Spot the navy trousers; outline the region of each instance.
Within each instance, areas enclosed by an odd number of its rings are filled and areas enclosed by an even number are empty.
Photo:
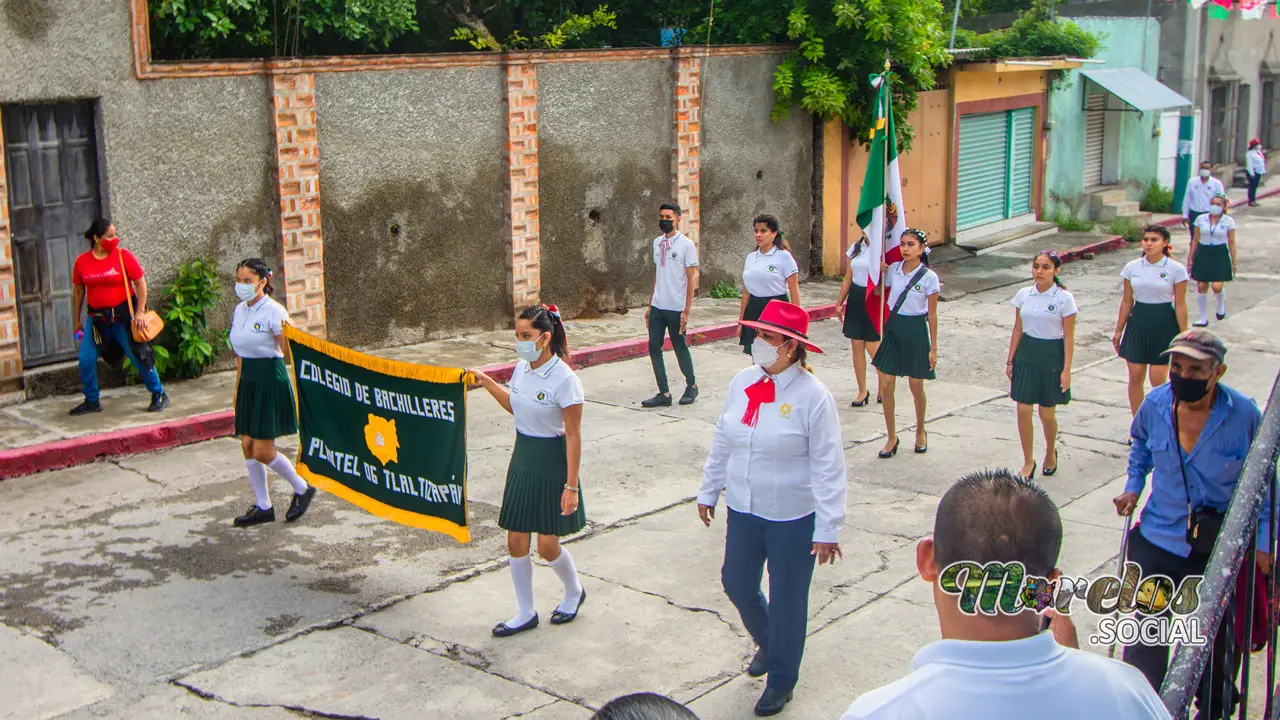
[[[785,692],[791,691],[797,684],[807,630],[808,597],[816,560],[812,552],[815,518],[812,514],[794,521],[776,522],[728,509],[726,547],[721,579],[726,592],[756,644],[765,651],[768,661],[768,687]],[[765,599],[761,589],[762,575],[767,563],[770,586],[769,600]]]

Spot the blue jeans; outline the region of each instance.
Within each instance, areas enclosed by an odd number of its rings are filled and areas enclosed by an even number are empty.
[[[143,368],[133,351],[130,341],[130,322],[119,322],[104,326],[98,326],[104,342],[114,339],[123,349],[126,356],[138,371],[145,386],[153,394],[163,393],[164,389],[154,367],[149,369]],[[85,329],[85,335],[80,343],[79,352],[79,372],[85,399],[91,403],[98,402],[100,398],[96,364],[99,358],[99,350],[93,339],[93,324],[89,323]]]
[[[814,514],[789,522],[776,522],[728,509],[726,545],[722,581],[726,592],[756,644],[767,654],[768,687],[789,693],[797,684],[807,630],[808,598],[816,557],[811,554],[815,524]],[[770,595],[767,602],[761,590],[762,574],[767,562],[770,580]]]

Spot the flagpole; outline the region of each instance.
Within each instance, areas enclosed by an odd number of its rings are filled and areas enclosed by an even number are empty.
[[[881,264],[880,293],[881,301],[880,316],[880,325],[881,337],[883,338],[885,329],[887,305],[887,293],[885,289],[885,283],[887,278],[883,268],[887,254],[887,244],[882,236],[880,244],[881,248]],[[890,128],[887,120],[891,107],[892,99],[889,84],[888,73],[890,69],[890,51],[886,48],[884,68],[885,73],[882,77],[882,84],[884,88],[886,123],[885,130],[886,134]],[[885,187],[886,193],[888,188],[888,138],[882,138],[882,168],[884,169]],[[888,229],[884,227],[888,220],[887,207],[882,206],[882,233]],[[903,209],[899,208],[900,214]]]

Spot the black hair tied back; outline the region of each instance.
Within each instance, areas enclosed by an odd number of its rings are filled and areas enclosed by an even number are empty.
[[[94,220],[84,234],[85,239],[92,245],[95,243],[96,239],[105,236],[112,223],[108,219],[100,217]]]
[[[274,289],[270,280],[272,273],[270,269],[263,260],[256,258],[250,258],[241,261],[237,267],[237,271],[242,268],[246,268],[255,273],[261,281],[266,278],[267,282],[264,289],[264,293],[269,296],[273,294]]]
[[[519,319],[528,320],[537,331],[551,334],[550,348],[553,354],[566,362],[568,358],[568,349],[567,334],[558,308],[553,303],[528,307],[519,315]]]

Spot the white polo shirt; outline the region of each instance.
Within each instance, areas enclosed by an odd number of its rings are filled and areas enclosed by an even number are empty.
[[[233,350],[239,357],[248,359],[271,358],[284,358],[276,337],[283,335],[283,326],[290,316],[284,307],[269,296],[265,296],[251,307],[245,302],[241,302],[234,310],[229,337]]]
[[[512,377],[507,386],[510,391],[510,399],[517,432],[528,437],[559,437],[565,435],[564,418],[564,408],[585,403],[583,386],[577,375],[558,357],[554,356],[538,369],[532,369],[527,361],[521,360],[515,364]]]
[[[914,672],[899,680],[864,694],[853,702],[841,720],[956,720],[976,718],[987,720],[1148,720],[1168,720],[1171,716],[1142,673],[1132,666],[1096,654],[1059,646],[1048,631],[1029,638],[1002,642],[941,640],[924,647],[913,658]]]
[[[1224,245],[1228,243],[1228,232],[1236,228],[1234,219],[1225,213],[1217,218],[1217,222],[1212,222],[1212,216],[1207,213],[1196,218],[1195,226],[1200,229],[1200,236],[1199,243],[1205,245]]]
[[[1183,217],[1188,218],[1190,211],[1207,213],[1210,206],[1212,198],[1219,194],[1225,194],[1224,187],[1219,179],[1211,177],[1207,182],[1203,181],[1197,176],[1188,183],[1184,198],[1184,206]]]
[[[1159,262],[1152,264],[1144,256],[1127,263],[1120,276],[1130,283],[1135,301],[1146,304],[1161,304],[1172,303],[1174,299],[1174,289],[1176,284],[1188,281],[1189,275],[1184,265],[1166,256]]]
[[[1246,156],[1248,170],[1251,174],[1258,175],[1264,175],[1267,170],[1265,156],[1261,150],[1256,149],[1248,151]]]
[[[869,246],[861,243],[855,243],[845,253],[849,257],[850,271],[852,275],[852,283],[865,288],[869,282],[872,260]],[[856,256],[853,254],[858,251]]]
[[[685,310],[688,287],[687,267],[698,267],[697,249],[692,241],[681,233],[677,232],[670,240],[663,235],[658,236],[653,242],[653,257],[656,269],[656,282],[651,304],[656,309],[681,312]],[[667,244],[664,251],[664,240]]]
[[[916,316],[928,314],[928,296],[940,293],[940,280],[932,270],[926,268],[922,278],[909,289],[909,293],[898,313],[905,316]],[[902,272],[902,262],[897,262],[889,267],[885,276],[885,283],[890,289],[887,305],[887,311],[892,311],[908,280],[924,266],[918,265],[908,275]]]
[[[769,252],[761,253],[758,249],[747,256],[744,264],[743,279],[744,287],[750,295],[757,297],[773,297],[787,294],[787,280],[799,272],[797,263],[790,252],[771,246]]]
[[[1063,319],[1076,314],[1078,309],[1074,298],[1070,292],[1054,284],[1047,292],[1041,293],[1034,285],[1022,288],[1014,297],[1011,304],[1020,310],[1023,332],[1033,338],[1049,340],[1063,339],[1065,335],[1063,323]]]

